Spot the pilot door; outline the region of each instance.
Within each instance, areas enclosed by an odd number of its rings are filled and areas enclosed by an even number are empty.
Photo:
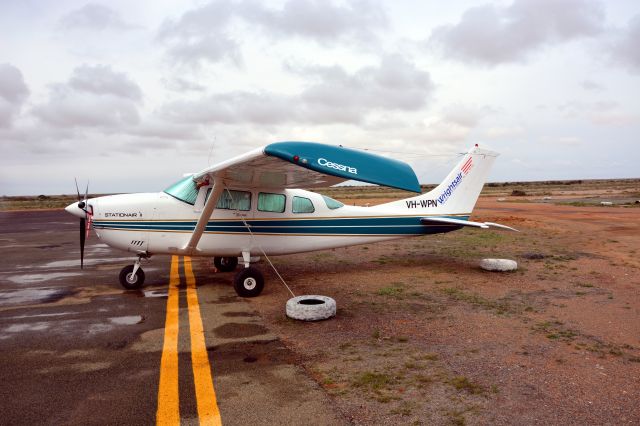
[[[225,188],[220,195],[200,243],[199,248],[217,255],[236,255],[242,250],[248,249],[251,245],[251,235],[247,228],[247,221],[253,218],[252,205],[252,193],[248,191]],[[197,201],[194,207],[194,212],[200,215],[208,198],[212,192],[212,187],[203,188],[204,193]]]

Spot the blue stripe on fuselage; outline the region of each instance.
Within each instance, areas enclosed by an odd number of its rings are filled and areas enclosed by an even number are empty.
[[[460,228],[460,226],[443,224],[426,226],[420,223],[421,216],[399,217],[377,217],[302,219],[281,220],[277,219],[259,220],[246,220],[253,234],[280,234],[345,235],[416,235],[446,232]],[[97,220],[92,223],[96,229],[109,229],[166,232],[192,232],[198,222],[194,220],[176,221],[109,221]],[[207,223],[205,232],[222,233],[247,233],[248,231],[244,223],[240,220],[213,220]],[[455,218],[467,220],[468,216],[455,216]]]

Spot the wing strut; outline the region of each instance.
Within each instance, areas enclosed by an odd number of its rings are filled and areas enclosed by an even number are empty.
[[[222,179],[215,177],[212,191],[204,206],[203,210],[189,241],[183,250],[188,255],[193,255],[197,250],[197,246],[209,220],[217,204],[219,198],[223,191],[223,186]]]

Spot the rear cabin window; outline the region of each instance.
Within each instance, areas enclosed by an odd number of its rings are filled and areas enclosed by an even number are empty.
[[[286,196],[282,194],[264,193],[258,193],[258,210],[264,212],[270,212],[281,213],[285,211]]]
[[[309,198],[294,196],[292,202],[292,209],[293,213],[313,213],[315,210],[312,202]]]
[[[322,197],[324,200],[326,204],[329,209],[336,209],[340,208],[344,206],[344,204],[338,201],[326,196],[322,195]]]
[[[196,183],[194,181],[192,176],[187,176],[164,190],[164,192],[173,197],[188,204],[193,205],[195,204],[199,190]]]
[[[249,211],[251,207],[251,193],[244,191],[228,190],[224,189],[216,205],[216,209],[224,209],[245,211]],[[205,200],[208,198],[213,188],[209,188]]]

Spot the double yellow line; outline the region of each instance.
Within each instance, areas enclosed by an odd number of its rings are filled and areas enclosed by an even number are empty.
[[[160,371],[160,380],[158,394],[158,407],[156,415],[156,425],[180,425],[178,366],[179,299],[179,286],[180,282],[179,267],[179,256],[172,256],[164,340]],[[221,425],[221,419],[216,400],[211,371],[204,335],[203,328],[194,276],[190,257],[184,257],[184,268],[187,287],[187,301],[190,330],[191,356],[199,420],[201,425]]]

